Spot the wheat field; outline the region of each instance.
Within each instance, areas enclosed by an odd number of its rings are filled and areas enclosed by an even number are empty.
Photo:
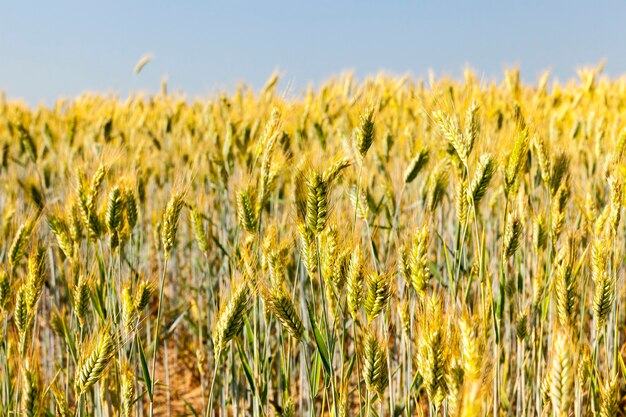
[[[0,98],[0,416],[9,416],[394,416],[622,416],[626,401],[626,338],[624,269],[626,222],[621,220],[626,174],[626,80],[605,78],[598,69],[580,70],[578,79],[559,85],[546,74],[535,84],[524,84],[516,70],[505,72],[502,82],[484,82],[468,70],[461,80],[431,77],[427,82],[381,75],[358,82],[348,73],[288,99],[278,91],[278,77],[272,77],[260,92],[245,86],[201,101],[173,94],[135,95],[128,98],[87,94],[46,107]]]

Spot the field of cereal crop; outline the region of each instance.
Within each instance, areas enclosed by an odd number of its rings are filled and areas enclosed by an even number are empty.
[[[545,76],[535,85],[522,84],[517,71],[505,72],[503,83],[481,82],[469,71],[462,80],[434,79],[429,82],[381,76],[359,82],[344,74],[289,100],[277,91],[277,77],[257,92],[245,87],[200,101],[172,95],[117,97],[86,95],[35,108],[4,98],[0,100],[0,416],[9,416],[371,416],[623,416],[626,391],[625,267],[626,222],[622,219],[626,173],[626,81],[604,79],[597,70],[585,70],[573,81],[560,86]]]

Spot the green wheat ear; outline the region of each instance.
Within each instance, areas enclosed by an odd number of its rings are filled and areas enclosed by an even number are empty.
[[[517,214],[508,217],[505,231],[503,245],[503,259],[505,260],[512,257],[517,250],[520,244],[522,229],[522,224],[521,220]]]
[[[0,268],[0,317],[5,310],[5,307],[8,303],[10,296],[11,288],[11,284],[8,276],[4,270]]]
[[[295,415],[295,406],[292,399],[291,398],[287,398],[284,402],[283,409],[280,415],[280,417],[294,417]]]
[[[138,220],[138,206],[137,199],[134,192],[130,189],[125,189],[123,194],[126,216],[126,218],[131,230],[135,228]]]
[[[366,282],[367,290],[366,296],[364,302],[364,307],[368,318],[370,322],[380,315],[384,310],[386,308],[391,295],[391,284],[390,275],[386,274],[373,273],[368,274]]]
[[[382,343],[378,340],[373,331],[370,331],[366,338],[363,356],[363,361],[364,365],[363,372],[363,378],[369,391],[377,392],[381,397],[388,384],[388,378],[387,355],[386,349]]]
[[[604,323],[610,312],[615,298],[615,280],[608,270],[609,254],[609,243],[604,239],[597,239],[593,242],[592,253],[592,280],[594,281],[595,287],[593,302],[593,308],[596,314],[598,321],[598,332],[600,332]]]
[[[122,197],[122,193],[119,187],[115,186],[109,194],[108,203],[107,202],[106,221],[107,227],[110,234],[116,233],[122,217],[122,213],[124,206],[124,202]]]
[[[78,281],[75,285],[73,294],[74,310],[79,323],[81,327],[84,326],[87,313],[88,313],[90,305],[90,294],[89,281],[85,276],[81,274],[78,279]]]

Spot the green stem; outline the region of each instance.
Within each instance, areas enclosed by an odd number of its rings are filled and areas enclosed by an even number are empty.
[[[220,358],[221,355],[217,354],[215,360],[214,367],[211,384],[209,392],[209,397],[206,410],[205,413],[205,417],[209,417],[212,404],[214,389]]]
[[[355,206],[355,210],[353,222],[353,234],[356,228],[357,216],[359,205],[360,186],[362,173],[363,165],[363,161],[361,161],[357,181],[356,188],[355,201],[356,199]]]
[[[154,414],[154,392],[156,376],[156,359],[158,350],[159,342],[159,335],[161,320],[163,299],[164,293],[164,286],[169,257],[168,254],[166,254],[162,273],[160,281],[159,300],[157,314],[157,318],[155,326],[155,333],[152,363],[152,369],[151,390],[153,397],[150,399],[149,416],[153,417]]]

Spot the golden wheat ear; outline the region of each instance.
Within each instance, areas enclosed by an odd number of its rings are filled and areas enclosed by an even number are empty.
[[[131,417],[134,415],[133,410],[136,398],[135,380],[135,376],[132,371],[132,367],[127,363],[123,363],[121,367],[121,388],[122,408],[122,412],[124,417]]]
[[[508,195],[514,187],[526,162],[529,146],[530,139],[529,138],[528,132],[525,128],[518,131],[514,146],[508,159],[508,162],[505,168],[505,194]]]
[[[251,234],[257,233],[256,232],[258,217],[256,194],[256,190],[252,187],[248,187],[238,191],[236,195],[237,214],[241,227],[247,232]]]
[[[0,316],[5,312],[5,308],[9,301],[11,293],[11,283],[9,277],[3,269],[0,269]]]
[[[17,265],[23,256],[30,237],[33,229],[34,224],[30,221],[28,221],[21,225],[17,231],[9,250],[9,259],[10,263],[13,268]]]
[[[313,277],[318,268],[317,261],[317,245],[314,234],[305,224],[298,224],[298,231],[300,236],[301,246],[301,258],[304,266],[310,276]]]
[[[451,145],[459,159],[467,167],[467,160],[469,153],[469,148],[455,118],[448,115],[441,111],[436,111],[433,115],[434,120],[436,121],[443,136],[450,145]]]
[[[283,327],[292,337],[298,341],[302,341],[304,334],[304,326],[299,314],[290,296],[286,294],[284,290],[282,288],[278,289],[270,289],[263,291],[265,300],[269,308],[279,321]]]
[[[555,281],[554,285],[556,296],[557,317],[562,327],[568,329],[573,323],[575,316],[578,297],[578,283],[577,276],[574,270],[574,259],[575,253],[571,246],[567,245],[561,249],[557,255],[557,260],[555,269]]]
[[[119,341],[116,334],[105,328],[99,332],[97,338],[83,347],[83,350],[77,371],[75,382],[76,389],[80,394],[84,394],[97,382],[102,378],[108,366],[116,354],[119,348]]]
[[[429,177],[426,189],[426,205],[429,212],[434,213],[443,200],[448,185],[450,161],[448,158],[444,158],[437,164]]]
[[[429,229],[427,224],[425,224],[414,234],[412,249],[408,255],[408,263],[410,274],[410,281],[413,288],[422,299],[425,294],[427,288],[431,277],[431,273],[428,265],[429,263],[428,255],[429,235]]]
[[[135,291],[135,295],[133,300],[133,304],[138,313],[140,313],[148,306],[150,299],[152,295],[155,291],[155,285],[153,282],[145,280],[141,280],[137,286]]]
[[[496,171],[496,165],[495,158],[490,154],[483,154],[480,158],[473,178],[468,188],[468,198],[476,207],[485,195],[490,182]]]
[[[73,417],[74,413],[71,411],[64,392],[54,383],[51,388],[55,403],[55,409],[59,417]]]
[[[569,416],[573,402],[574,392],[574,373],[573,362],[568,344],[568,338],[562,333],[557,335],[552,350],[552,361],[550,371],[548,375],[549,381],[549,396],[555,416],[561,417],[565,417]]]
[[[323,176],[325,183],[331,184],[339,179],[341,173],[347,168],[351,165],[350,159],[342,156],[336,156],[334,160],[330,166],[324,171]]]
[[[408,184],[413,182],[417,176],[427,164],[430,158],[429,148],[424,148],[419,151],[416,154],[411,160],[405,170],[403,177],[404,183]]]
[[[134,306],[133,302],[133,298],[130,286],[127,285],[123,288],[122,293],[122,324],[126,335],[131,335],[136,330],[137,326],[137,321],[138,313]]]
[[[511,258],[517,250],[520,244],[522,229],[522,223],[520,218],[517,213],[508,217],[505,229],[503,244],[503,253],[502,255],[504,260]]]
[[[347,297],[348,309],[354,320],[356,320],[358,312],[361,308],[363,300],[363,288],[365,279],[363,259],[362,251],[359,245],[357,245],[354,250],[351,257],[348,269],[347,286]]]
[[[369,107],[363,115],[360,116],[360,125],[354,136],[354,146],[357,151],[361,161],[364,159],[374,140],[375,131],[374,120],[374,112],[373,107]]]
[[[602,417],[617,416],[618,411],[620,404],[620,387],[618,375],[614,374],[609,377],[601,388],[600,393],[601,391],[600,409],[599,416]]]
[[[174,246],[179,220],[180,214],[184,205],[185,193],[182,191],[176,191],[170,196],[163,215],[163,223],[161,233],[161,239],[166,258],[168,258],[171,251]]]
[[[35,367],[26,366],[23,370],[21,389],[21,409],[24,416],[32,417],[41,415],[42,401],[41,378],[39,371],[34,369]]]
[[[622,204],[623,197],[622,184],[620,180],[613,176],[610,176],[608,179],[610,190],[610,214],[609,219],[610,229],[613,236],[617,235],[620,221]]]
[[[68,260],[73,261],[74,253],[74,246],[73,241],[70,234],[70,230],[68,225],[62,215],[53,215],[48,217],[47,221],[49,226],[53,233],[56,239],[58,246]]]
[[[466,222],[468,214],[468,197],[467,193],[468,181],[464,179],[457,182],[455,193],[455,209],[457,220],[459,224],[464,225]]]
[[[547,248],[546,247],[548,235],[546,223],[545,219],[543,215],[539,215],[534,219],[533,226],[533,231],[532,235],[533,239],[533,246],[536,251]]]
[[[537,152],[537,158],[541,173],[542,179],[547,186],[550,186],[551,182],[551,171],[552,171],[550,158],[548,150],[544,140],[541,136],[534,136],[532,141]]]
[[[197,208],[193,207],[189,212],[189,215],[192,226],[194,237],[199,247],[204,254],[209,254],[209,243],[207,237],[207,233],[204,224],[203,217],[200,213]]]
[[[229,343],[241,330],[244,324],[244,320],[249,308],[250,302],[250,288],[246,282],[242,282],[236,286],[227,302],[223,305],[218,314],[216,323],[213,330],[213,343],[216,358],[220,358],[222,353]]]

